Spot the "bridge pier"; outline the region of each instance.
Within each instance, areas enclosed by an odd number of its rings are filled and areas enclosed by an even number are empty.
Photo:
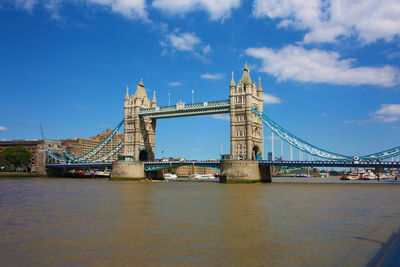
[[[271,170],[271,166],[261,166],[258,161],[252,160],[221,160],[221,170],[220,183],[242,183],[265,182],[271,182],[272,173]]]
[[[114,161],[112,164],[111,180],[141,180],[146,179],[145,169],[144,164],[144,162],[121,161],[120,161]]]

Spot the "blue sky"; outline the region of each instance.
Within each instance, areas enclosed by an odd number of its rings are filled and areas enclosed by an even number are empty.
[[[241,76],[245,62],[248,62],[251,78],[257,81],[260,76],[265,95],[264,111],[273,119],[291,132],[313,144],[334,152],[350,155],[363,155],[400,145],[400,2],[396,0],[323,1],[319,0],[255,0],[251,1],[229,0],[212,1],[202,0],[0,0],[0,87],[1,91],[0,120],[0,140],[29,139],[41,139],[40,127],[42,123],[45,137],[54,139],[93,136],[105,129],[115,127],[123,117],[123,101],[127,85],[133,94],[141,77],[150,97],[156,91],[158,106],[168,105],[168,93],[171,93],[171,105],[179,101],[191,103],[193,89],[195,102],[228,99],[231,74],[234,70],[236,82]],[[168,156],[202,159],[218,158],[222,147],[223,153],[229,153],[229,122],[226,116],[197,117],[159,120],[157,124],[157,157]],[[265,128],[265,151],[271,151],[270,131]],[[280,155],[280,143],[276,142],[275,148]],[[288,154],[289,149],[286,145],[284,154]]]

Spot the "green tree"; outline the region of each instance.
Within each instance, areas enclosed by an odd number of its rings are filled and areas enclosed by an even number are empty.
[[[1,154],[0,152],[0,167],[6,166],[7,165],[2,152]]]
[[[7,148],[1,153],[0,154],[0,162],[5,165],[8,166],[20,167],[27,166],[30,164],[31,158],[31,153],[28,151],[22,146],[12,146]]]

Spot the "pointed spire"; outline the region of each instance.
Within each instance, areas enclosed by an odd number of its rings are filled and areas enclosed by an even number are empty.
[[[147,96],[143,83],[142,78],[141,80],[134,95],[136,99],[137,98],[139,98],[143,99],[148,97]]]
[[[260,91],[262,91],[261,79],[259,76],[259,82],[257,90]]]
[[[156,107],[157,105],[156,97],[155,92],[154,90],[153,97],[151,104],[151,107]]]
[[[234,73],[232,70],[232,78],[230,83],[230,87],[236,87],[236,84],[234,80]]]
[[[252,84],[251,77],[250,79],[249,71],[247,65],[247,61],[246,64],[244,68],[244,71],[241,78],[239,82],[241,82],[243,84]]]
[[[129,90],[127,85],[126,90],[126,94],[125,99],[128,99],[129,97]]]

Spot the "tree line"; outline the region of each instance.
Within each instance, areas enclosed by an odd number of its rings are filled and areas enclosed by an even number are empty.
[[[31,161],[31,157],[32,157],[31,153],[22,146],[9,146],[11,147],[7,147],[4,151],[0,153],[0,167],[16,167],[14,168],[30,166]]]

